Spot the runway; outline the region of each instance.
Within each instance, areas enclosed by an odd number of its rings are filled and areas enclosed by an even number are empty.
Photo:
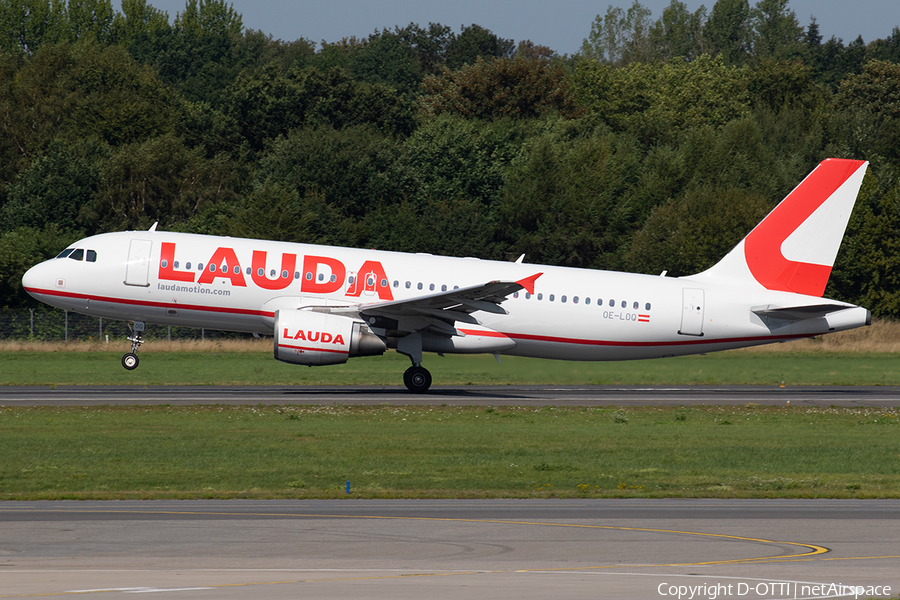
[[[669,499],[562,500],[349,500],[0,502],[0,598],[130,598],[135,594],[162,594],[166,599],[431,598],[471,600],[475,598],[673,598],[740,599],[896,597],[900,592],[900,500],[731,500]],[[392,387],[316,388],[286,387],[61,387],[0,387],[0,406],[154,404],[391,404],[619,406],[751,403],[800,406],[900,406],[900,390],[886,387],[864,387],[506,386],[439,387],[420,397]]]
[[[222,404],[267,405],[301,404],[392,405],[479,405],[556,406],[726,405],[742,405],[749,404],[807,406],[863,406],[900,407],[900,387],[890,386],[542,386],[500,385],[496,386],[436,386],[423,395],[413,395],[400,386],[305,387],[225,386],[0,386],[0,406],[160,405]]]
[[[17,502],[0,504],[0,598],[131,598],[134,593],[159,593],[170,599],[237,598],[449,598],[690,598],[854,598],[857,590],[846,586],[863,586],[863,598],[895,596],[900,590],[900,549],[897,544],[900,500],[522,500],[234,501]]]

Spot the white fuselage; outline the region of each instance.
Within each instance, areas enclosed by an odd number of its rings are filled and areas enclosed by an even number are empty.
[[[349,306],[415,298],[492,281],[518,281],[538,273],[533,294],[521,291],[501,303],[506,315],[480,311],[473,314],[482,325],[516,342],[505,354],[569,360],[624,360],[700,353],[800,338],[861,326],[870,319],[868,311],[852,305],[818,318],[795,321],[759,317],[752,308],[821,304],[822,298],[768,290],[760,286],[739,287],[700,276],[675,278],[516,263],[153,231],[134,231],[98,235],[79,241],[72,247],[96,253],[93,261],[58,257],[31,268],[22,281],[30,294],[43,302],[75,312],[115,319],[272,335],[274,311],[312,305]],[[457,326],[464,333],[468,325],[460,322]]]

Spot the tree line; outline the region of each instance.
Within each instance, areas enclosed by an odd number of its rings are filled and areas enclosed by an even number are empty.
[[[563,56],[535,42],[503,39],[481,26],[405,25],[335,42],[284,41],[244,27],[240,16],[223,0],[189,0],[173,19],[144,0],[123,0],[121,13],[105,0],[0,0],[0,307],[33,306],[21,289],[22,272],[82,236],[108,231],[147,228],[158,219],[161,229],[507,260],[525,253],[527,262],[676,275],[695,273],[716,262],[822,159],[831,156],[870,160],[871,165],[826,294],[869,307],[879,317],[900,317],[900,28],[875,41],[823,39],[814,20],[802,27],[786,0],[721,0],[694,12],[673,0],[657,20],[637,1],[627,8],[612,7],[586,26],[581,52]]]

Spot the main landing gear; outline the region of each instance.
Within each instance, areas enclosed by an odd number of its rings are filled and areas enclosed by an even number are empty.
[[[416,332],[400,339],[397,346],[397,351],[409,357],[413,365],[405,371],[403,377],[404,383],[410,392],[415,393],[424,393],[429,389],[432,382],[432,377],[429,371],[421,366],[422,358],[422,336],[421,332]]]
[[[404,383],[410,392],[417,393],[423,393],[428,390],[432,382],[432,377],[429,371],[420,365],[413,365],[405,371],[403,377]]]
[[[136,321],[134,323],[133,336],[126,338],[133,343],[131,351],[122,356],[122,364],[125,369],[129,370],[133,370],[137,368],[139,364],[139,359],[137,353],[138,350],[143,341],[142,333],[145,328],[144,322]]]

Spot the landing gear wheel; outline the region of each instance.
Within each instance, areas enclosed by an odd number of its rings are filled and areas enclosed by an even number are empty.
[[[139,363],[139,359],[136,353],[126,353],[122,358],[122,364],[125,369],[129,370],[133,370],[137,368]]]
[[[424,393],[429,389],[432,382],[432,377],[429,371],[421,366],[414,366],[407,369],[404,373],[404,383],[410,392],[417,393]]]

